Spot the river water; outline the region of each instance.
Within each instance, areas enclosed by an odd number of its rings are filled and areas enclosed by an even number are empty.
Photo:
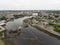
[[[27,16],[17,19],[14,19],[14,21],[10,21],[6,23],[6,29],[9,30],[17,30],[19,26],[22,26],[23,25],[23,21],[24,19],[32,17],[32,16],[29,17]]]
[[[17,39],[16,38],[11,38],[16,43],[16,45],[25,45],[26,44],[26,45],[33,45],[31,44],[32,41],[30,41],[30,39],[28,39],[26,40],[25,38],[27,38],[27,37],[30,38],[30,37],[37,37],[39,43],[37,45],[60,45],[60,40],[56,39],[55,37],[50,36],[47,34],[40,31],[39,31],[31,27],[30,27],[26,29],[23,28],[23,30],[22,31],[23,33],[21,33],[21,35],[17,37]],[[7,28],[7,30],[9,31],[9,30],[17,30],[19,26],[22,26],[23,24],[23,20],[27,18],[30,18],[30,17],[23,17],[18,19],[14,19],[14,21],[10,21],[6,23],[6,28]],[[24,37],[22,38],[22,37]],[[10,36],[10,35],[9,35]],[[23,39],[24,38],[24,39]]]

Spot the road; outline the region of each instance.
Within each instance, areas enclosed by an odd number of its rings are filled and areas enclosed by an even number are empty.
[[[37,29],[30,26],[26,28],[22,28],[20,35],[18,35],[12,38],[9,38],[10,40],[14,42],[15,45],[60,45],[60,40],[58,40],[58,39],[48,35],[48,34],[45,33],[38,30]],[[11,34],[10,36],[12,36]]]

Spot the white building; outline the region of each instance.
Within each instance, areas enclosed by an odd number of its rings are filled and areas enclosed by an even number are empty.
[[[5,22],[7,21],[3,20],[1,21],[0,22],[0,26],[6,25],[5,24]]]
[[[38,13],[32,13],[32,16],[38,16]]]

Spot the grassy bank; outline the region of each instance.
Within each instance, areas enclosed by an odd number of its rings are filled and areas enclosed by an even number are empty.
[[[0,45],[13,45],[15,44],[11,41],[7,39],[0,39]]]
[[[0,39],[0,45],[5,45],[5,42],[4,44],[3,40]]]
[[[59,32],[60,32],[60,25],[57,24],[49,23],[49,25],[54,27],[54,31]]]

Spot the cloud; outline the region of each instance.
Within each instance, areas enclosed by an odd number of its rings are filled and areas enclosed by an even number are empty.
[[[40,10],[39,9],[41,10],[42,9],[46,10],[44,9],[50,10],[48,9],[52,9],[55,10],[53,9],[60,10],[60,6],[59,6],[60,4],[60,0],[0,0],[0,10],[23,10],[36,9]]]

